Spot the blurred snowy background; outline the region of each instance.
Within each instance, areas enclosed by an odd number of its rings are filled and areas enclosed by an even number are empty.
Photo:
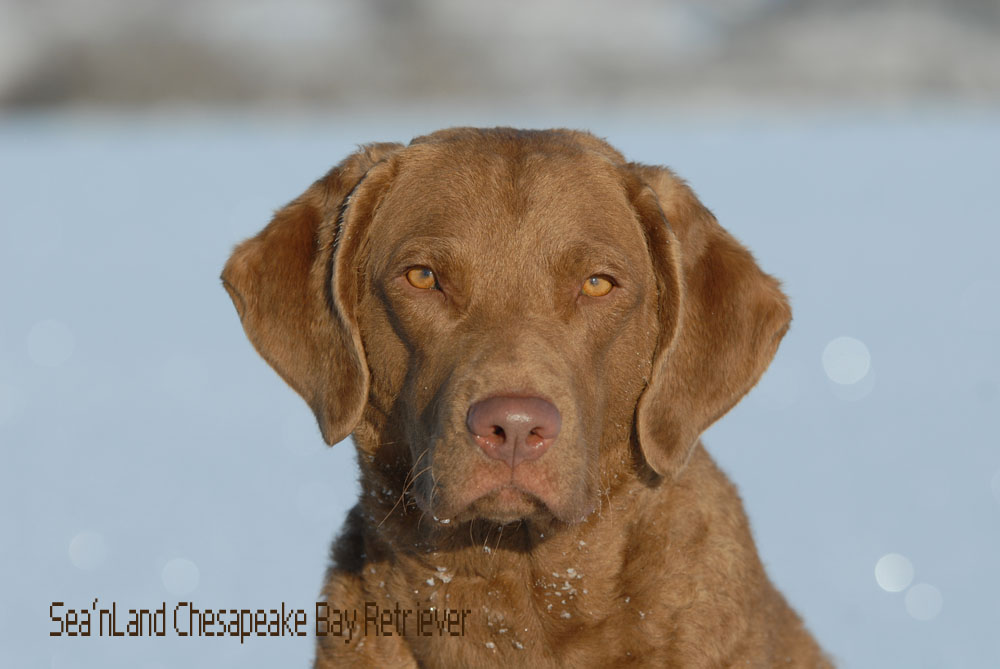
[[[997,191],[1000,186],[1000,4],[992,0],[784,0],[465,2],[457,0],[308,2],[0,0],[0,667],[307,666],[312,639],[50,638],[49,605],[143,607],[189,600],[204,608],[311,606],[319,591],[328,545],[358,490],[351,446],[324,447],[307,408],[253,352],[217,276],[233,244],[261,229],[271,214],[362,141],[399,140],[452,124],[584,127],[604,136],[633,159],[670,165],[686,177],[729,229],[753,249],[764,269],[782,278],[795,310],[794,324],[762,384],[705,436],[708,447],[741,488],[768,571],[824,645],[846,667],[1000,667],[1000,277]]]

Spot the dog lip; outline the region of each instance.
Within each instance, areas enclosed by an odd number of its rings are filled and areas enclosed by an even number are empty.
[[[495,488],[478,497],[469,504],[467,508],[478,516],[487,518],[492,517],[522,517],[526,512],[535,511],[542,506],[551,514],[551,508],[535,494],[524,490],[518,486],[510,484],[506,484]],[[486,506],[477,510],[477,506]]]
[[[524,490],[519,485],[509,483],[501,486],[488,493],[494,495],[504,500],[515,500],[520,499],[526,496],[537,497],[534,493]]]
[[[507,481],[486,489],[480,494],[476,495],[469,503],[472,504],[487,497],[493,496],[500,497],[504,499],[517,499],[525,497],[529,497],[538,498],[537,493],[526,489],[522,486],[512,481]]]

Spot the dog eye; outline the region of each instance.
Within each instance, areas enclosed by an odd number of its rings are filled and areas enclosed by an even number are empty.
[[[588,278],[584,283],[581,289],[582,294],[592,297],[601,297],[606,295],[611,291],[614,286],[613,282],[608,278],[600,275],[596,275]]]
[[[414,287],[425,290],[438,289],[439,287],[433,271],[429,267],[420,266],[409,269],[405,275],[408,282]]]

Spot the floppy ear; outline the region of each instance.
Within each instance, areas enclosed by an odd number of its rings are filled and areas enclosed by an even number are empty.
[[[701,433],[736,404],[757,382],[772,359],[791,321],[791,310],[777,280],[761,271],[751,254],[718,224],[685,183],[667,169],[633,164],[628,169],[647,186],[633,195],[633,203],[643,224],[658,279],[660,295],[660,335],[649,384],[640,399],[635,421],[641,449],[648,464],[658,475],[676,475],[683,467]]]
[[[371,144],[347,158],[295,200],[279,211],[261,233],[237,246],[222,272],[222,282],[234,303],[246,333],[256,350],[313,409],[325,441],[332,445],[350,434],[360,419],[367,399],[369,376],[356,319],[358,273],[355,263],[358,246],[383,189],[376,187],[362,189],[361,184],[385,185],[390,175],[369,179],[376,165],[402,147],[397,144]]]

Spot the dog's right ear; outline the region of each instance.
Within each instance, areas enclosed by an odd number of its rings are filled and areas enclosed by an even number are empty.
[[[359,422],[367,400],[369,376],[356,317],[359,290],[356,256],[369,222],[392,176],[391,170],[379,169],[387,158],[403,147],[398,144],[373,144],[348,157],[277,214],[259,234],[237,246],[220,276],[239,314],[245,332],[257,351],[313,409],[325,441],[331,445],[347,437]]]

